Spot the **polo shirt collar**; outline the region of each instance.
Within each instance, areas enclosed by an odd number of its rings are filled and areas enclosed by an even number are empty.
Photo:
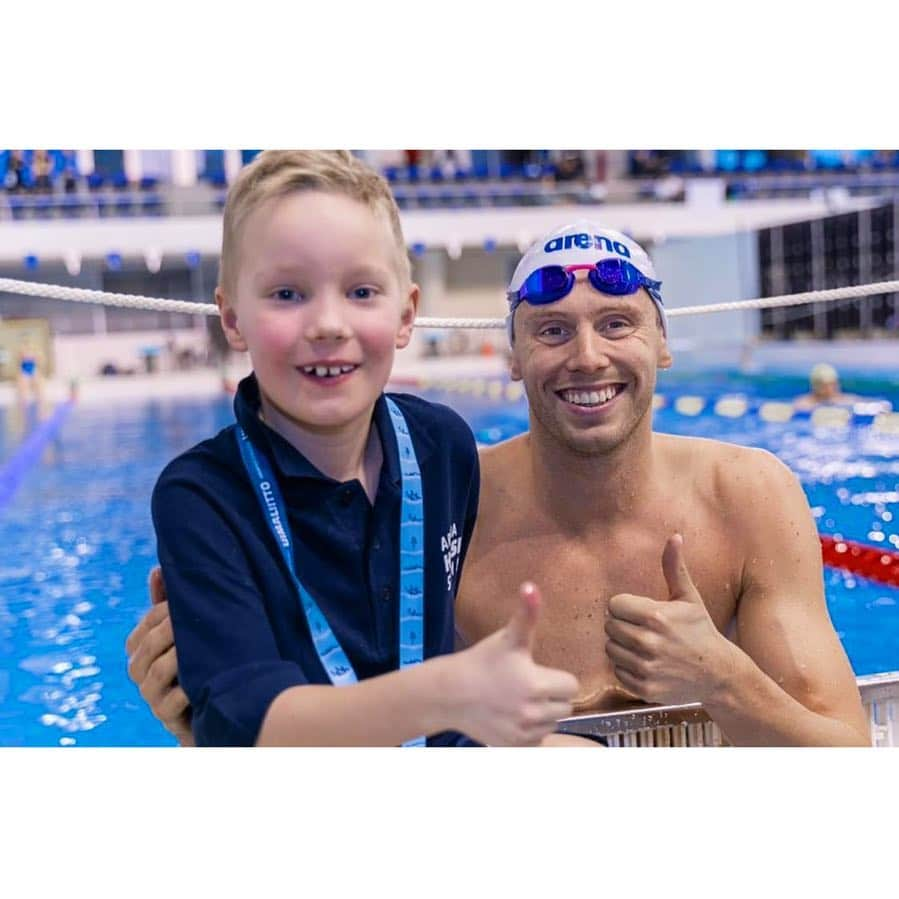
[[[298,450],[278,433],[260,420],[261,397],[255,373],[251,373],[239,383],[234,400],[234,410],[237,421],[256,445],[268,451],[270,459],[278,472],[286,478],[306,478],[333,483],[333,479],[321,472]],[[382,392],[376,401],[373,413],[373,419],[381,439],[384,460],[382,476],[386,475],[390,482],[396,485],[401,484],[401,472],[397,442],[385,396]],[[434,448],[433,438],[425,431],[416,429],[414,434],[419,466],[423,465],[424,459],[431,454]]]

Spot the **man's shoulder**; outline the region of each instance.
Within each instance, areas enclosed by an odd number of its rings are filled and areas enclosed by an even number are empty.
[[[691,460],[726,471],[731,471],[736,469],[761,470],[771,466],[783,466],[776,456],[766,450],[708,438],[655,433],[654,438],[667,463],[680,466],[687,460]]]
[[[514,473],[509,471],[510,466],[516,468],[522,464],[527,457],[528,441],[528,434],[524,433],[492,445],[480,447],[479,452],[482,467],[485,471],[489,470],[500,478],[503,474],[510,475]]]
[[[530,472],[529,451],[529,435],[524,433],[490,446],[480,446],[478,452],[484,489],[493,494],[501,494],[511,488],[518,490],[524,474]]]
[[[493,523],[491,527],[500,519],[516,513],[528,499],[529,491],[526,485],[530,482],[531,468],[529,458],[529,436],[525,433],[493,445],[479,448],[479,459],[481,475],[481,500],[479,508],[479,518]]]
[[[797,480],[792,472],[776,455],[765,449],[745,446],[707,438],[656,434],[655,439],[664,459],[666,469],[671,472],[689,472],[695,485],[714,497],[716,501],[731,509],[738,508],[744,513],[753,508],[764,508],[764,501]]]

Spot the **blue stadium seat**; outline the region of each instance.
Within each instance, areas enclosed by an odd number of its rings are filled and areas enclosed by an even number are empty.
[[[159,182],[158,178],[154,176],[145,176],[140,179],[139,186],[140,190],[145,191],[154,190],[157,186]]]
[[[87,176],[87,180],[88,188],[93,191],[98,190],[104,185],[105,179],[101,173],[94,171]]]
[[[845,164],[842,158],[840,151],[832,150],[810,150],[809,154],[813,162],[813,165],[816,170],[822,170],[841,171],[845,169]]]
[[[719,172],[733,172],[739,170],[740,162],[740,153],[736,150],[717,150],[715,153],[715,169]]]
[[[523,175],[523,168],[519,165],[505,162],[501,162],[500,167],[500,178],[503,180],[520,179]]]
[[[755,172],[764,170],[767,166],[767,152],[760,150],[746,150],[743,154],[742,166],[745,171],[750,172]]]

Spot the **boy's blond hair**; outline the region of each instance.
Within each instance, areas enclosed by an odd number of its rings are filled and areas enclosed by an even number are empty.
[[[218,287],[224,291],[234,286],[240,229],[247,215],[266,200],[304,190],[320,190],[341,194],[362,202],[374,211],[385,214],[397,243],[400,275],[411,279],[411,269],[400,222],[398,207],[386,181],[381,175],[347,151],[301,150],[265,150],[243,168],[229,190],[223,214],[223,235]]]

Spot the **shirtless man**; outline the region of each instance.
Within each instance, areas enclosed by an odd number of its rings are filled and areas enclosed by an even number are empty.
[[[522,258],[509,286],[512,378],[523,381],[530,405],[530,432],[482,452],[481,504],[456,603],[457,629],[465,642],[477,641],[506,623],[515,607],[520,583],[528,579],[540,585],[543,603],[533,656],[538,663],[574,672],[582,687],[576,710],[616,709],[640,701],[669,704],[699,701],[734,745],[871,745],[868,727],[851,668],[830,622],[824,599],[820,549],[814,523],[802,490],[788,469],[769,453],[712,441],[653,433],[651,413],[657,369],[671,366],[660,287],[646,253],[629,238],[589,222],[580,222],[542,237]],[[190,738],[183,715],[187,700],[171,684],[176,662],[162,607],[155,608],[129,637],[130,672],[154,710],[172,732]]]

